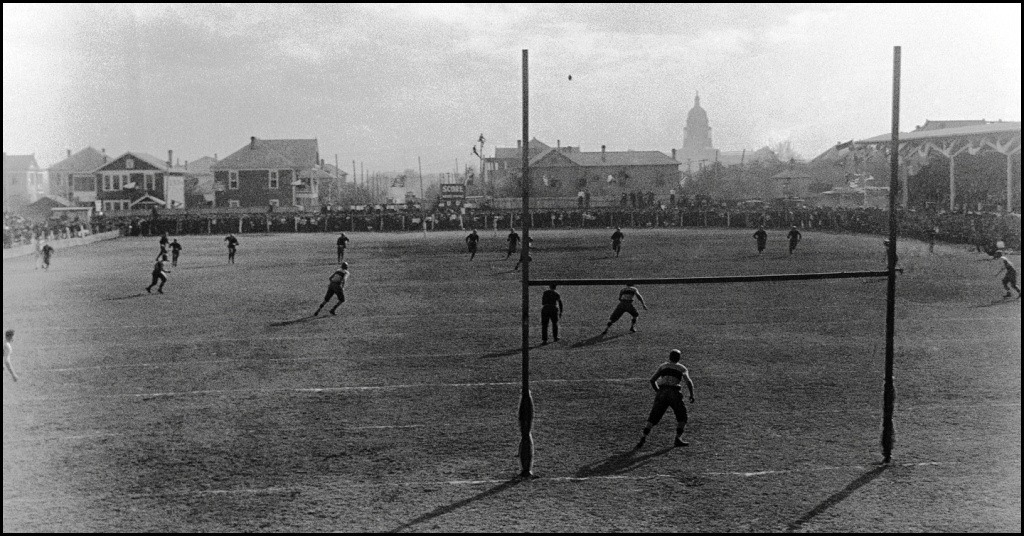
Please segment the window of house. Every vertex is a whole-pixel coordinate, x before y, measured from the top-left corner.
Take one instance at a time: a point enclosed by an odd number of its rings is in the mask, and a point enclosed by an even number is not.
[[[279,174],[277,170],[270,170],[269,173],[269,183],[268,185],[270,189],[279,189]]]
[[[104,211],[108,211],[125,210],[128,208],[128,200],[107,200],[103,201],[103,205]]]
[[[279,199],[270,199],[269,201],[269,205],[275,207],[280,207],[280,203]]]
[[[152,191],[156,191],[156,184],[155,175],[146,173],[144,176],[144,186],[146,190]]]
[[[104,174],[102,177],[102,189],[105,191],[109,191],[111,188],[111,179],[110,175]]]
[[[240,206],[240,201],[238,200],[229,200],[228,203],[228,207],[231,208],[239,208]]]
[[[129,157],[130,158],[126,158],[125,163],[125,168],[128,169],[134,169],[134,159]]]
[[[239,189],[239,179],[237,171],[229,171],[228,188],[232,190],[236,190]]]

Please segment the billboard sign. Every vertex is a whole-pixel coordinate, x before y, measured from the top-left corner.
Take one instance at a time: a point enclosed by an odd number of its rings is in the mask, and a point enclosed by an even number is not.
[[[440,187],[441,195],[441,199],[446,200],[464,200],[466,196],[466,186],[463,184],[441,184]]]

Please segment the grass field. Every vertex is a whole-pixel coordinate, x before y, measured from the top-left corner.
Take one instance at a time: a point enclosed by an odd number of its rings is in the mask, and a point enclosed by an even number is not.
[[[1021,301],[1001,299],[997,264],[959,247],[939,247],[933,256],[916,242],[902,243],[897,320],[897,440],[893,466],[878,467],[883,378],[885,283],[882,279],[756,284],[639,287],[651,310],[642,311],[637,334],[628,333],[628,317],[597,338],[617,300],[617,287],[560,287],[566,307],[560,343],[539,347],[539,288],[532,293],[532,375],[535,404],[536,480],[519,482],[517,409],[520,395],[520,282],[512,260],[502,260],[503,237],[487,231],[473,263],[464,252],[463,233],[389,235],[352,233],[348,256],[352,274],[340,315],[312,318],[334,266],[333,235],[242,235],[237,264],[227,265],[223,237],[182,237],[185,253],[161,295],[145,293],[157,238],[128,238],[58,252],[50,272],[35,271],[31,257],[3,261],[3,328],[16,328],[15,365],[22,381],[3,380],[3,531],[757,531],[1021,531]],[[532,275],[538,278],[672,277],[885,269],[881,238],[808,233],[792,258],[778,232],[763,257],[755,256],[751,230],[627,230],[621,258],[612,258],[608,231],[536,231]],[[672,348],[681,348],[697,389],[685,448],[671,448],[673,420],[669,414],[640,451],[632,452],[654,397],[646,381]]]

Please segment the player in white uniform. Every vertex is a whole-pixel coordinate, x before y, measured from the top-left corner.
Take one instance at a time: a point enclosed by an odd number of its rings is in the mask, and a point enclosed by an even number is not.
[[[3,345],[3,354],[4,366],[11,375],[14,381],[17,382],[18,378],[13,369],[11,360],[13,351],[12,348],[12,344],[14,336],[14,330],[7,330],[5,333],[5,337]]]

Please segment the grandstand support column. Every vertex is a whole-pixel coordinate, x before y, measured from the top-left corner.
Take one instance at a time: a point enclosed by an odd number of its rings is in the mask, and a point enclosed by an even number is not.
[[[532,429],[534,418],[534,404],[530,390],[529,349],[529,304],[530,240],[529,233],[530,221],[528,217],[530,188],[529,162],[528,81],[528,50],[524,49],[522,53],[523,129],[523,139],[525,143],[522,152],[522,207],[523,211],[522,226],[523,230],[521,254],[522,268],[521,290],[522,302],[522,385],[519,418],[521,437],[519,448],[519,455],[521,466],[520,478],[532,478],[534,443],[532,436]]]
[[[893,446],[895,438],[894,421],[895,398],[894,373],[895,306],[896,292],[896,276],[897,272],[896,261],[898,226],[896,190],[890,186],[889,197],[889,236],[887,256],[887,273],[885,363],[885,371],[883,401],[883,416],[881,444],[885,464],[891,463]],[[892,121],[892,135],[890,157],[890,177],[894,178],[899,177],[899,127],[901,46],[895,46],[893,60]]]

